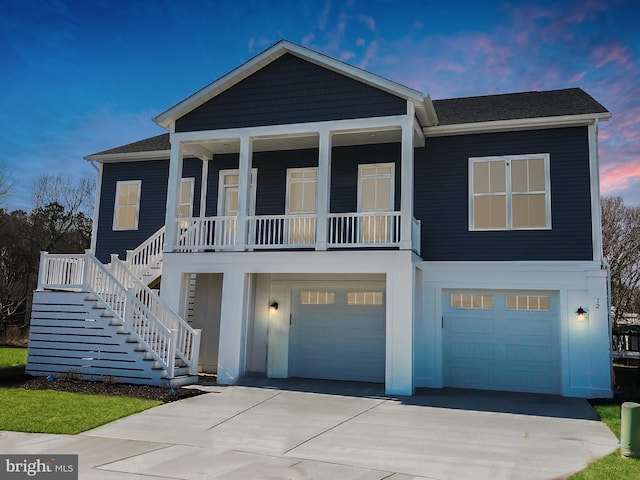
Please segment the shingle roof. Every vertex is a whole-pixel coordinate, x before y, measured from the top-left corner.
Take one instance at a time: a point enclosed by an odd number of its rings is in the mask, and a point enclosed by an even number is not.
[[[436,100],[433,103],[438,117],[439,125],[448,125],[481,122],[574,115],[608,113],[608,111],[588,94],[580,88],[572,88],[559,90],[530,92]]]
[[[111,154],[147,152],[156,151],[163,151],[170,150],[171,147],[169,139],[169,133],[166,133],[138,141],[114,148],[103,151],[90,155],[91,156]]]
[[[528,92],[437,100],[433,101],[440,125],[450,125],[481,122],[575,115],[609,113],[604,107],[579,87],[559,90]],[[164,151],[170,150],[169,133],[163,134],[93,154],[88,157],[111,154],[117,154]]]

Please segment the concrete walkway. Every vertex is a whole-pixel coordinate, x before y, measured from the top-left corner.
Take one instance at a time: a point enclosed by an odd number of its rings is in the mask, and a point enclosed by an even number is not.
[[[75,436],[0,432],[0,453],[78,453],[80,463],[80,479],[289,479],[359,479],[363,480],[454,479],[558,479],[575,472],[617,448],[617,439],[597,418],[587,401],[553,396],[448,389],[422,390],[414,397],[386,397],[379,385],[297,381],[268,382],[257,381],[240,386],[224,387],[219,386],[199,387],[211,393],[177,402],[163,405]]]

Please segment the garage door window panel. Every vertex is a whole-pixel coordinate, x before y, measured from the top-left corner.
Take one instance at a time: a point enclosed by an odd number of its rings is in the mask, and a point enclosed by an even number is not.
[[[300,303],[303,305],[333,305],[335,302],[335,292],[327,291],[300,291]]]
[[[541,295],[507,295],[506,300],[506,308],[510,310],[550,311],[550,300],[549,296]]]
[[[451,294],[451,308],[458,309],[493,309],[493,299],[492,295],[464,294]]]

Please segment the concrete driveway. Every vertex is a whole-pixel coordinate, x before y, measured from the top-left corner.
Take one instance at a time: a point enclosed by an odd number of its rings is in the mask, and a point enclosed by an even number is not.
[[[80,463],[80,479],[315,479],[407,480],[412,479],[558,479],[575,472],[617,448],[617,439],[597,418],[587,401],[554,396],[450,389],[421,391],[413,397],[387,397],[378,385],[329,382],[257,380],[240,386],[224,387],[219,386],[199,387],[211,393],[152,409],[75,436],[0,432],[0,451],[4,453],[78,453]]]

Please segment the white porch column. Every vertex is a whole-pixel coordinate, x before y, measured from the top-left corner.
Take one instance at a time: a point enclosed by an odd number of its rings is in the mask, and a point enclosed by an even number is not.
[[[319,150],[318,169],[316,210],[317,214],[316,225],[316,250],[326,250],[328,241],[328,216],[330,205],[331,167],[331,132],[325,130],[319,132]]]
[[[240,138],[239,167],[238,205],[238,211],[236,225],[236,231],[235,250],[242,251],[246,250],[247,240],[247,217],[249,213],[251,185],[252,151],[252,141],[251,137],[245,136]]]
[[[401,163],[401,235],[400,250],[411,250],[412,246],[412,230],[413,208],[413,183],[414,133],[414,116],[415,118],[414,106],[412,102],[407,102],[407,120],[403,123],[402,128]]]
[[[180,184],[182,175],[183,163],[183,147],[181,142],[171,140],[171,147],[166,207],[165,226],[165,243],[163,247],[163,252],[171,252],[176,244],[177,236],[177,224],[179,201]]]
[[[223,274],[222,299],[220,323],[220,339],[218,355],[217,380],[219,384],[233,384],[237,382],[242,373],[244,354],[244,339],[246,328],[247,312],[249,285],[248,275],[241,271],[232,271]]]
[[[206,201],[208,186],[208,174],[209,160],[203,159],[201,177],[200,207],[199,216],[201,218],[206,217]]]
[[[386,274],[386,294],[387,298],[386,315],[386,348],[385,371],[385,393],[392,395],[413,395],[415,390],[414,383],[414,320],[415,307],[414,302],[416,283],[415,267],[411,264]]]

